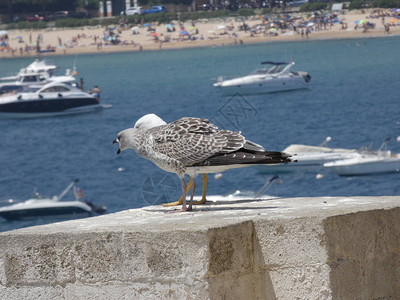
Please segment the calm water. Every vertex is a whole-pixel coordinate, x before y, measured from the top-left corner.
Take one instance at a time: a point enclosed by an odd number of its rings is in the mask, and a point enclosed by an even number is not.
[[[112,104],[112,108],[100,112],[82,115],[25,120],[0,120],[0,200],[13,199],[24,200],[32,194],[34,188],[44,195],[50,196],[60,193],[75,177],[80,179],[80,186],[88,199],[106,205],[109,213],[149,205],[142,195],[142,189],[148,190],[149,177],[160,172],[152,163],[138,157],[132,150],[116,156],[117,147],[111,143],[120,130],[130,127],[144,114],[154,112],[169,122],[184,116],[192,116],[210,118],[228,128],[241,130],[244,135],[272,150],[281,150],[293,143],[318,145],[328,136],[332,136],[331,147],[356,148],[372,146],[377,149],[385,137],[392,136],[389,147],[393,152],[400,152],[400,145],[394,139],[399,135],[398,50],[400,46],[400,37],[368,39],[280,43],[164,51],[158,52],[141,52],[57,57],[50,60],[60,67],[59,74],[76,63],[79,72],[85,81],[85,90],[96,84],[101,87],[103,103]],[[237,123],[230,124],[224,117],[224,105],[230,98],[221,97],[212,86],[212,79],[222,75],[244,75],[259,66],[259,62],[265,60],[290,60],[292,57],[297,62],[293,69],[307,71],[312,75],[311,90],[245,97],[251,107],[247,115],[228,119]],[[267,193],[284,197],[352,195],[400,195],[399,174],[344,178],[329,173],[318,180],[311,174],[281,175],[283,183],[274,185]],[[222,179],[209,181],[209,193],[225,193],[235,189],[258,190],[270,176],[258,173],[254,168],[226,171]],[[5,76],[29,64],[33,59],[19,59],[0,60],[0,75]],[[12,222],[0,221],[0,231],[49,222],[49,219],[29,222]],[[179,183],[175,174],[172,181],[179,192]]]

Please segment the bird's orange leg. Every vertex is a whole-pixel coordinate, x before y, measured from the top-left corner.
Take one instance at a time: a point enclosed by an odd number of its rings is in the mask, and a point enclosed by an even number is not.
[[[194,201],[193,204],[197,205],[201,204],[205,204],[207,200],[206,199],[206,194],[207,188],[208,178],[207,174],[203,173],[203,184],[202,195],[202,199],[199,201]]]
[[[179,199],[179,200],[174,202],[168,203],[164,203],[161,205],[165,207],[181,205],[183,204],[183,194]],[[193,178],[191,176],[190,179],[187,185],[186,189],[186,193],[188,193],[192,186],[193,182]]]
[[[182,188],[182,207],[180,210],[176,210],[168,211],[168,213],[186,212],[192,210],[192,201],[191,201],[189,206],[187,206],[186,199],[187,190],[187,186],[185,181],[183,177],[181,178]],[[191,200],[192,200],[194,192],[195,184],[194,184],[193,184],[191,196]],[[194,183],[194,181],[192,182]]]

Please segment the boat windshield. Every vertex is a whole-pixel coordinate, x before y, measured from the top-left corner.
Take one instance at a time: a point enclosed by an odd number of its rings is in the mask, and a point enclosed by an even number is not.
[[[52,86],[47,88],[42,91],[43,93],[60,92],[66,92],[71,90],[63,86]]]
[[[272,68],[271,67],[268,71],[269,74],[273,74],[282,72],[286,66],[285,64],[276,64],[278,65],[274,65]]]
[[[250,75],[263,75],[267,74],[269,70],[267,69],[257,69],[253,71]]]
[[[274,65],[269,69],[257,69],[253,71],[250,75],[259,75],[272,74],[276,74],[282,72],[286,66],[286,64],[278,64]]]
[[[35,92],[41,88],[40,86],[24,86],[26,87],[22,87],[16,91],[19,93],[31,93]]]
[[[33,75],[31,76],[23,76],[22,78],[22,82],[36,82],[38,81],[37,76]]]

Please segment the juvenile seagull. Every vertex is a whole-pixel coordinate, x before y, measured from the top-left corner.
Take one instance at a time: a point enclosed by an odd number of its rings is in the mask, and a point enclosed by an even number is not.
[[[247,140],[240,133],[220,129],[206,119],[186,117],[168,124],[154,114],[144,116],[137,121],[134,127],[121,131],[112,143],[119,143],[117,154],[126,149],[130,148],[136,151],[138,155],[151,161],[163,170],[177,174],[182,184],[182,211],[188,211],[192,210],[193,197],[196,185],[194,179],[199,173],[218,173],[234,168],[246,167],[257,164],[274,164],[291,162],[290,155],[280,152],[266,151],[262,146]],[[185,174],[189,175],[193,182],[189,207],[186,204],[186,183],[184,179]]]
[[[134,127],[139,127],[143,129],[149,129],[154,127],[163,125],[167,125],[167,123],[162,119],[158,116],[154,114],[147,114],[141,118],[137,121]],[[203,172],[203,179],[202,200],[193,202],[193,203],[198,204],[202,204],[206,203],[206,192],[208,179],[207,175]],[[181,196],[179,200],[174,202],[161,204],[164,206],[169,206],[182,205],[183,203],[183,196]],[[191,176],[190,179],[187,185],[186,192],[187,193],[192,186],[193,182],[193,178]]]

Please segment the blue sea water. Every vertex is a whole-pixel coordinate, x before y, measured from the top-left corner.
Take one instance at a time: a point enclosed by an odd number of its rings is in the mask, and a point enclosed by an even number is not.
[[[154,164],[139,157],[132,150],[116,155],[117,147],[111,143],[119,131],[132,126],[142,115],[153,112],[169,122],[184,116],[191,116],[208,118],[229,129],[242,131],[245,136],[271,150],[281,150],[294,143],[318,145],[328,136],[333,137],[328,146],[347,148],[378,147],[387,136],[393,137],[388,146],[394,152],[400,152],[400,145],[396,141],[399,131],[399,103],[398,50],[400,46],[400,37],[272,43],[249,45],[122,53],[60,56],[49,59],[60,67],[59,73],[75,64],[85,83],[85,90],[98,84],[101,90],[101,102],[111,104],[113,108],[94,113],[60,117],[18,120],[0,120],[0,206],[9,198],[24,201],[31,195],[34,189],[47,196],[58,194],[75,178],[81,179],[79,184],[88,199],[107,206],[109,213],[151,204],[143,190],[148,191],[150,182],[162,173]],[[283,197],[379,195],[400,195],[399,174],[356,177],[342,177],[328,173],[321,179],[316,179],[315,173],[280,174],[283,183],[274,185],[267,193]],[[294,70],[308,71],[312,75],[311,89],[280,93],[235,98],[221,97],[212,85],[214,79],[220,75],[235,76],[247,74],[265,60],[289,60],[293,58],[296,62]],[[227,171],[219,181],[210,176],[208,194],[226,193],[236,189],[258,190],[272,175],[261,174],[254,167]],[[29,64],[33,60],[28,58],[0,60],[0,76],[8,75]],[[0,231],[50,222],[54,219],[14,222],[0,221]],[[178,178],[174,175],[168,179],[177,186],[170,190],[169,196],[178,196],[180,189]],[[226,108],[231,104],[247,115],[231,116]]]

